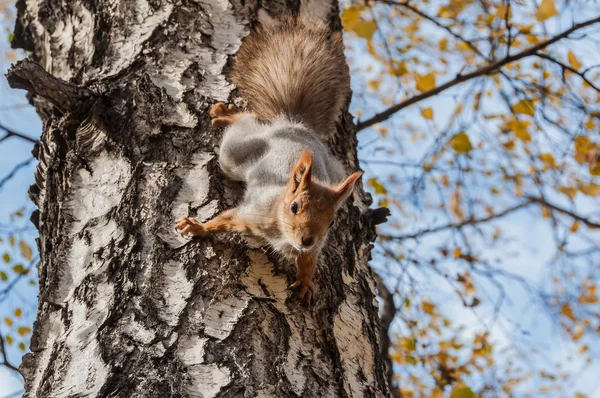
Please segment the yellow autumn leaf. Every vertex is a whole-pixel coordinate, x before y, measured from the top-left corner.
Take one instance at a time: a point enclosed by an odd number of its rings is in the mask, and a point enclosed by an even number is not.
[[[464,131],[459,133],[450,139],[449,143],[453,150],[458,153],[466,153],[472,150],[473,148],[472,144],[468,135]]]
[[[377,178],[373,177],[367,180],[367,185],[373,188],[375,193],[378,194],[386,194],[387,192],[386,188],[379,182]]]
[[[421,114],[424,118],[429,120],[433,120],[433,109],[430,107],[429,107],[422,110]]]
[[[588,196],[595,197],[599,195],[600,195],[600,186],[592,182],[588,184],[582,184],[579,186],[579,190],[584,194]]]
[[[356,23],[357,23],[360,17],[360,15],[363,9],[358,7],[352,7],[344,10],[341,17],[342,19],[342,23],[345,28],[348,29]]]
[[[6,343],[7,341],[8,345],[12,345],[13,341],[14,341],[12,337],[13,336],[8,335],[6,337],[5,335]]]
[[[541,208],[542,212],[542,216],[544,219],[548,219],[551,218],[552,214],[551,210],[548,207],[544,206]]]
[[[582,65],[579,61],[575,55],[572,51],[569,51],[568,54],[568,60],[570,65],[573,69],[578,70],[582,67]]]
[[[569,197],[569,198],[573,200],[576,197],[577,193],[577,189],[573,187],[561,186],[560,186],[556,189],[562,193]]]
[[[10,237],[9,235],[9,242],[10,246],[14,247],[15,243],[15,237],[11,235]]]
[[[508,141],[501,144],[508,150],[511,151],[515,148],[515,143],[512,139]]]
[[[13,322],[11,318],[7,317],[5,317],[4,320],[7,326],[11,327],[13,324]]]
[[[534,107],[532,102],[528,100],[522,99],[514,106],[513,110],[517,113],[525,114],[531,116],[535,115],[534,114]]]
[[[514,133],[517,138],[524,142],[531,142],[531,137],[528,130],[529,128],[530,122],[521,120],[510,120],[506,125],[510,131]]]
[[[593,144],[590,141],[588,137],[584,136],[576,136],[574,139],[575,148],[577,152],[583,153],[587,153],[589,150],[593,148]]]
[[[539,159],[544,163],[549,166],[554,166],[555,164],[555,160],[552,154],[548,153],[544,153],[539,155]]]
[[[370,88],[375,91],[379,89],[380,85],[380,81],[378,80],[370,80],[368,83],[369,88]]]
[[[430,315],[433,315],[435,309],[435,305],[427,301],[423,301],[421,304],[421,307],[424,312]]]
[[[409,72],[406,61],[402,61],[400,62],[393,60],[389,70],[391,75],[397,76],[401,76]]]
[[[448,49],[448,39],[446,38],[442,38],[438,43],[439,49],[443,51],[449,50]]]
[[[537,10],[536,17],[539,22],[544,21],[558,14],[558,12],[556,8],[553,0],[543,0]]]
[[[350,28],[357,36],[369,40],[371,40],[375,32],[376,32],[377,26],[375,22],[371,20],[372,21],[362,21],[354,23]]]
[[[576,233],[579,229],[580,225],[578,221],[574,221],[570,229],[570,230],[572,233]]]
[[[21,341],[18,345],[18,347],[21,351],[25,352],[26,351],[26,347],[24,343],[22,342]]]
[[[569,319],[574,322],[576,321],[572,308],[567,304],[564,304],[561,309],[561,314]]]
[[[582,324],[578,324],[573,332],[572,337],[571,335],[572,341],[576,342],[580,340],[583,335],[584,331],[584,328]]]
[[[31,261],[33,257],[33,254],[32,249],[25,241],[21,240],[20,242],[19,240],[19,248],[22,256],[29,261]]]
[[[22,310],[20,308],[17,308],[16,310],[15,308],[14,315],[19,318],[22,316]]]
[[[27,327],[21,326],[23,327],[19,327],[17,331],[19,335],[24,336],[30,333],[31,333],[31,329],[28,327]]]
[[[467,386],[460,384],[453,388],[453,389],[451,393],[450,398],[475,398],[475,395],[473,391]]]
[[[585,304],[595,304],[599,302],[598,297],[591,295],[582,295],[578,298],[578,302]]]
[[[430,90],[434,88],[436,84],[436,80],[435,73],[432,72],[426,75],[419,75],[416,80],[416,89],[422,92]]]

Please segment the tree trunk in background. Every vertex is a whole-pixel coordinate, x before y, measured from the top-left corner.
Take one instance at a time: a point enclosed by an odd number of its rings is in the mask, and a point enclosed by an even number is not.
[[[263,8],[249,2],[214,0],[77,0],[71,1],[21,0],[13,45],[33,51],[33,57],[51,76],[31,62],[21,62],[7,76],[14,87],[27,89],[43,120],[45,129],[35,152],[40,161],[30,194],[39,207],[32,219],[40,231],[39,307],[29,354],[25,355],[21,369],[26,381],[26,397],[296,397],[380,397],[388,395],[383,359],[379,351],[379,323],[375,289],[368,261],[375,234],[367,195],[360,189],[341,211],[317,270],[317,304],[311,309],[304,308],[286,287],[294,280],[295,266],[280,263],[264,248],[239,236],[220,235],[202,241],[185,241],[175,231],[174,220],[188,214],[204,220],[233,205],[241,187],[223,180],[215,152],[222,132],[210,127],[208,107],[216,101],[241,101],[227,77],[232,59],[249,27],[265,11],[273,16],[286,11],[330,20],[334,30],[340,28],[336,1],[315,0],[258,2]],[[352,120],[346,113],[330,146],[352,171],[357,168],[356,142]]]

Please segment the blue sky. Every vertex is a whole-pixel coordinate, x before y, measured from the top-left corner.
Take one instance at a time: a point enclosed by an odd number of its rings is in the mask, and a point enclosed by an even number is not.
[[[600,371],[600,361],[586,367],[577,356],[569,363],[565,359],[569,352],[576,352],[572,345],[561,338],[560,333],[553,324],[550,317],[532,307],[527,294],[515,284],[506,283],[510,290],[511,302],[506,304],[503,310],[507,318],[524,319],[529,335],[525,335],[511,324],[505,322],[501,325],[506,329],[506,333],[499,327],[493,329],[492,338],[505,345],[511,344],[511,335],[521,335],[524,342],[540,347],[541,353],[533,361],[565,361],[565,367],[578,371],[579,375],[571,392],[578,391],[588,393],[590,397],[600,397],[598,375]],[[502,220],[499,225],[515,239],[515,251],[520,254],[503,263],[507,269],[524,277],[538,285],[542,269],[553,255],[555,247],[548,224],[537,215],[526,211],[522,211]],[[42,125],[33,108],[27,106],[21,109],[7,109],[14,105],[27,103],[24,92],[10,90],[3,76],[0,80],[0,124],[33,137],[39,137]],[[0,226],[10,222],[9,214],[23,206],[32,207],[26,196],[27,189],[33,181],[34,162],[17,174],[0,193]],[[449,299],[453,294],[441,279],[438,283],[432,283],[431,298],[438,302],[446,315],[469,326],[464,335],[469,336],[481,329],[481,325],[470,310],[466,309],[455,300]],[[0,178],[7,174],[16,164],[30,158],[32,144],[19,139],[12,138],[0,144]],[[23,297],[12,297],[8,301],[0,302],[0,320],[16,306],[30,305],[25,314],[26,320],[31,324],[35,317],[35,310],[32,306],[36,302],[34,289],[23,283],[19,287]],[[21,389],[22,383],[19,377],[0,366],[0,398]],[[450,110],[455,98],[449,93],[428,102],[431,107]],[[392,172],[384,167],[364,167],[367,173],[365,180],[371,175]],[[14,347],[9,347],[9,356],[13,364],[19,363],[22,353]],[[378,133],[365,131],[358,136],[362,144],[369,142]],[[8,37],[4,27],[7,21],[0,21],[0,42],[7,43]],[[5,73],[9,65],[8,60],[0,59],[0,69]],[[485,316],[492,310],[484,304],[477,311]],[[418,115],[418,108],[408,111],[404,116]],[[34,236],[33,232],[27,232],[23,234],[29,242]],[[25,220],[16,220],[22,225],[31,225]],[[376,262],[384,262],[382,258],[376,256]],[[12,21],[7,25],[12,29]]]

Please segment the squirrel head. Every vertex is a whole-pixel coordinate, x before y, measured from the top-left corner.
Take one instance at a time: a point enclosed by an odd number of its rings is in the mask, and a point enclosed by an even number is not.
[[[329,186],[312,179],[312,152],[305,151],[293,169],[280,206],[278,221],[285,237],[294,248],[300,251],[309,251],[320,247],[324,241],[328,230],[334,223],[335,212],[343,202],[352,192],[356,182],[363,173],[355,172],[337,186]]]

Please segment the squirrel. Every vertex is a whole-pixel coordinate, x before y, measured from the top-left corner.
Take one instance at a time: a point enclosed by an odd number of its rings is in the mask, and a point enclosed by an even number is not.
[[[176,226],[183,236],[187,235],[204,237],[219,232],[239,232],[263,238],[275,251],[290,261],[296,260],[296,280],[289,288],[298,290],[298,298],[308,305],[314,300],[315,289],[312,279],[321,249],[325,243],[328,230],[333,224],[336,211],[353,190],[362,173],[356,172],[347,177],[342,164],[330,154],[322,139],[334,134],[336,121],[350,94],[350,79],[340,32],[333,32],[322,22],[289,17],[276,20],[260,26],[245,38],[237,54],[232,73],[232,79],[248,102],[249,111],[238,111],[233,105],[215,104],[209,109],[213,127],[226,127],[218,155],[220,167],[228,178],[246,183],[245,194],[239,206],[225,211],[203,224],[192,217],[183,217],[176,221]]]

